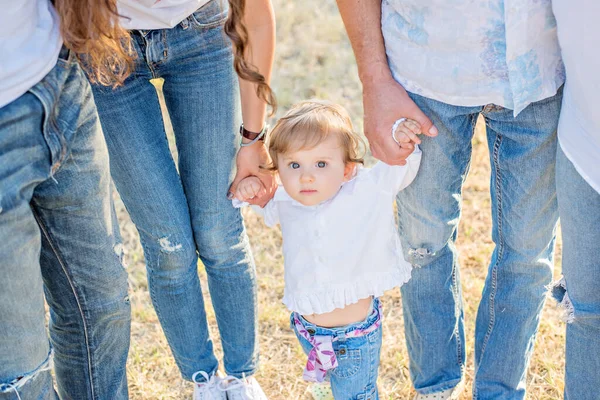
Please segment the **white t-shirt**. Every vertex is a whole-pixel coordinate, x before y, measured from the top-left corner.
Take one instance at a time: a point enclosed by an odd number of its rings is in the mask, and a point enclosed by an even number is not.
[[[49,0],[0,0],[0,107],[4,106],[18,98],[28,90],[43,79],[46,74],[55,66],[62,44],[59,28],[58,17]]]
[[[125,18],[121,18],[121,25],[127,29],[168,29],[173,27],[189,16],[211,0],[118,0],[118,11]]]
[[[410,279],[412,267],[404,258],[394,218],[393,202],[398,191],[409,185],[416,176],[421,161],[421,152],[419,148],[408,158],[406,166],[391,166],[379,161],[372,169],[360,168],[353,179],[343,185],[334,197],[316,206],[305,206],[292,199],[282,186],[278,188],[273,199],[263,209],[252,207],[263,215],[265,222],[268,226],[281,225],[283,240],[284,267],[285,284],[283,302],[290,310],[303,314],[321,314],[352,304],[363,298],[382,295],[384,291],[400,286]]]
[[[558,35],[567,75],[558,130],[558,135],[561,148],[580,174],[590,186],[600,193],[600,53],[597,48],[600,37],[600,25],[598,19],[600,15],[600,3],[596,0],[553,0],[553,7],[558,26]]]

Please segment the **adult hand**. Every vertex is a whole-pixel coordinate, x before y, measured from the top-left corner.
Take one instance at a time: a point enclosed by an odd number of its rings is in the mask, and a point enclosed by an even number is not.
[[[430,120],[418,107],[412,100],[402,86],[390,76],[383,79],[375,80],[363,84],[364,128],[373,156],[391,165],[406,165],[406,159],[414,149],[414,142],[402,143],[400,147],[393,139],[391,135],[391,129],[394,122],[400,118],[407,118],[415,121],[421,126],[421,133],[432,137],[437,135],[438,131]]]
[[[259,178],[264,187],[254,198],[248,201],[250,204],[254,204],[263,207],[273,196],[277,187],[273,174],[269,171],[261,169],[260,166],[268,163],[269,159],[268,153],[265,145],[261,141],[252,145],[240,148],[237,154],[236,161],[237,170],[236,175],[229,189],[227,196],[231,199],[235,195],[239,182],[243,179],[249,176],[255,176]]]

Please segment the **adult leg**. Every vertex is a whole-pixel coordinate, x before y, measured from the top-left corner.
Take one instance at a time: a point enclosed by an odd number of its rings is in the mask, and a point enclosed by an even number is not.
[[[153,57],[162,57],[163,53],[155,50],[164,44],[165,30],[155,30],[142,33],[133,31],[133,39],[138,55],[134,74],[120,87],[115,90],[94,86],[94,95],[110,154],[111,174],[120,195],[140,235],[145,257],[151,298],[177,364],[184,378],[190,381],[194,372],[201,370],[210,374],[217,370],[218,364],[213,352],[197,269],[196,245],[193,237],[187,200],[169,148],[156,90],[149,80],[155,77],[162,61]]]
[[[397,196],[400,235],[406,259],[415,267],[410,281],[401,288],[403,304],[407,346],[410,359],[410,371],[414,386],[422,394],[436,393],[456,386],[462,379],[466,358],[462,298],[460,284],[457,253],[455,242],[461,210],[462,196],[462,186],[470,165],[471,143],[479,108],[469,107],[456,107],[415,95],[411,95],[416,104],[430,117],[441,133],[435,138],[424,137],[422,143],[423,158],[416,179]]]
[[[493,253],[476,321],[474,399],[522,399],[525,395],[525,377],[532,352],[548,285],[552,275],[552,261],[557,214],[555,182],[556,130],[561,98],[560,93],[553,97],[531,104],[515,118],[512,110],[487,105],[483,112],[486,122],[488,134],[488,143],[492,168],[491,187],[493,227],[492,236],[496,246]]]
[[[50,145],[53,177],[39,184],[35,189],[31,206],[42,233],[42,247],[40,259],[50,313],[50,338],[55,351],[55,367],[58,390],[61,398],[88,399],[127,399],[126,362],[129,347],[130,321],[127,275],[121,263],[120,238],[118,227],[113,222],[108,156],[90,87],[80,67],[73,57],[69,60],[59,60],[57,70],[61,71],[59,95],[52,107],[47,105],[44,126],[44,134],[49,142],[60,145]],[[31,89],[45,104],[45,99],[53,93],[43,86]]]
[[[42,132],[43,110],[41,102],[30,92],[0,109],[0,260],[0,270],[2,274],[0,281],[0,399],[15,399],[19,396],[24,399],[57,399],[49,369],[50,349],[44,322],[45,317],[43,291],[43,283],[39,260],[41,245],[40,232],[29,204],[35,186],[50,176],[49,151]]]
[[[564,306],[567,325],[566,352],[565,400],[577,399],[590,400],[598,398],[600,362],[600,291],[598,287],[600,283],[600,252],[599,248],[600,238],[600,195],[581,176],[558,145],[556,178],[559,212],[560,216],[563,242],[562,264],[563,278],[553,287],[553,296]]]
[[[9,246],[5,252],[18,251],[18,259],[8,254],[9,263],[22,262],[23,268],[15,273],[17,280],[6,290],[9,295],[20,289],[27,318],[10,321],[7,341],[17,342],[34,338],[30,346],[40,346],[35,352],[17,353],[6,363],[11,367],[23,365],[49,348],[43,325],[44,315],[38,288],[43,277],[51,313],[50,328],[55,354],[55,366],[58,390],[62,398],[95,399],[127,399],[125,364],[128,350],[130,317],[126,274],[114,249],[117,245],[118,232],[111,222],[111,207],[106,149],[101,134],[89,85],[77,63],[72,59],[60,58],[56,66],[42,81],[6,110],[13,119],[6,126],[7,135],[3,135],[2,165],[8,167],[3,175],[7,190],[2,192],[7,211],[1,218],[2,224],[13,225],[8,237]],[[7,383],[10,389],[22,390],[23,398],[56,398],[44,362]],[[31,332],[19,332],[24,322],[32,328]],[[31,316],[38,313],[38,322],[34,326]],[[27,296],[30,282],[36,291]],[[31,276],[31,282],[22,275],[22,271]],[[13,343],[12,352],[19,348],[19,343]],[[41,324],[43,343],[38,338]],[[12,306],[5,315],[15,314]],[[45,385],[37,387],[43,378]]]
[[[200,257],[207,271],[209,287],[224,351],[224,365],[228,374],[238,377],[253,375],[258,363],[256,282],[254,263],[239,209],[234,209],[226,196],[234,167],[236,133],[240,123],[238,84],[232,65],[231,45],[222,29],[227,13],[224,1],[211,1],[192,16],[189,25],[179,25],[169,31],[168,45],[171,58],[165,66],[165,81],[163,89],[175,133],[179,157],[179,170],[190,211],[193,233]]]

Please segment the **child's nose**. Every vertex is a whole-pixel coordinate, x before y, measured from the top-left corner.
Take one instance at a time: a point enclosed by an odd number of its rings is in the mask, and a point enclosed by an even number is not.
[[[310,183],[314,181],[314,177],[312,174],[305,172],[303,172],[300,177],[300,181],[303,183]]]

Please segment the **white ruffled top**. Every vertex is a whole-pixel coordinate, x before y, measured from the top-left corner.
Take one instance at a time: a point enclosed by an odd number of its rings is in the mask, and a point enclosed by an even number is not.
[[[353,179],[343,185],[334,197],[316,206],[305,206],[292,199],[282,186],[278,188],[273,198],[264,208],[252,207],[263,215],[267,226],[282,225],[285,284],[283,302],[290,310],[303,314],[320,314],[332,311],[371,296],[380,296],[385,291],[401,285],[408,281],[411,275],[411,266],[404,258],[394,218],[393,204],[396,193],[410,184],[416,176],[421,158],[421,151],[417,148],[408,159],[406,166],[390,166],[382,162],[377,163],[372,169],[360,168]]]

